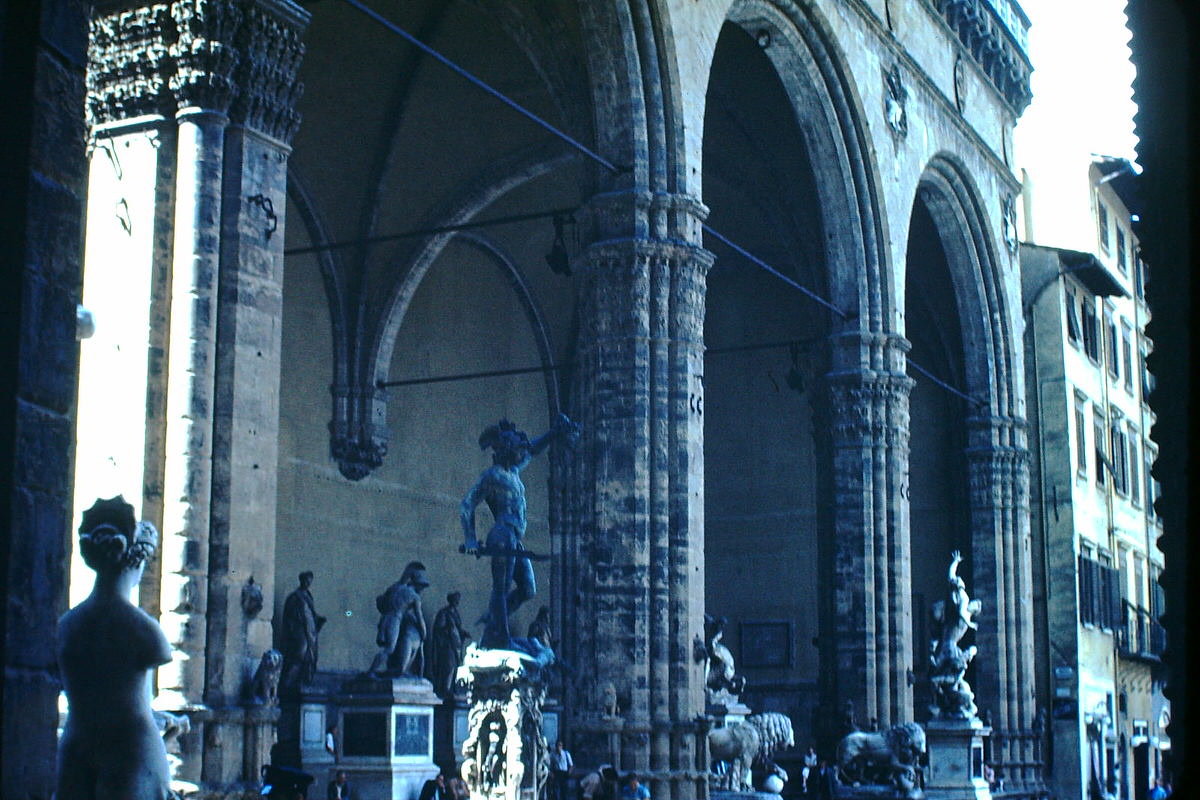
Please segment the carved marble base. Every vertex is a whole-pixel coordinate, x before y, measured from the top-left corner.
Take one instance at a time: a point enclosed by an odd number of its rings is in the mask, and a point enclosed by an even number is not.
[[[968,719],[933,719],[925,725],[929,767],[925,790],[926,800],[991,800],[990,788],[983,776],[984,739],[992,732],[978,718]]]
[[[436,776],[438,769],[433,760],[434,710],[442,701],[434,694],[432,684],[425,679],[413,677],[393,678],[375,678],[364,675],[345,681],[336,699],[338,709],[337,768],[345,770],[359,800],[416,800],[425,782]]]
[[[471,645],[468,649],[457,677],[469,687],[468,736],[462,747],[463,762],[461,772],[470,792],[471,800],[533,800],[542,796],[548,775],[548,749],[543,733],[542,707],[547,687],[543,666],[525,654],[506,650],[481,650]]]
[[[738,724],[744,722],[747,716],[751,715],[751,709],[740,701],[739,697],[724,690],[715,693],[709,690],[706,696],[706,714],[713,718],[715,727]]]

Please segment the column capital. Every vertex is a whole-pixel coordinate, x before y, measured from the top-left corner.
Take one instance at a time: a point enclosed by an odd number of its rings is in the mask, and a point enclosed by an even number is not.
[[[877,441],[891,444],[906,443],[908,438],[908,401],[915,381],[902,373],[867,370],[850,370],[830,373],[827,377],[829,388],[835,442]]]
[[[289,145],[299,125],[301,115],[294,109],[303,91],[303,84],[296,79],[305,48],[301,38],[309,20],[309,14],[289,0],[253,0],[244,4],[245,16],[237,41],[241,56],[235,75],[239,92],[233,104],[233,122],[265,134],[285,144]]]
[[[295,106],[303,87],[296,79],[304,48],[301,37],[311,15],[291,0],[171,0],[167,2],[142,2],[103,3],[93,16],[90,33],[87,106],[89,121],[94,127],[152,115],[218,114],[288,145],[300,121]]]
[[[168,45],[174,35],[174,24],[169,3],[151,3],[136,8],[96,9],[90,24],[86,108],[89,125],[95,126],[167,112],[170,98],[167,85],[172,69]]]
[[[656,193],[644,188],[635,187],[595,195],[588,200],[587,207],[590,225],[590,237],[593,242],[627,239],[686,243],[698,246],[702,240],[702,225],[710,210],[697,197],[681,194]]]

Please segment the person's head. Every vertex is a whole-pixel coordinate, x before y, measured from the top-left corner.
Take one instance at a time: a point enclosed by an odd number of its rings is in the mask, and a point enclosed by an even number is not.
[[[513,466],[519,463],[531,447],[531,443],[526,433],[517,429],[513,423],[506,419],[502,419],[495,425],[490,426],[481,433],[478,441],[481,449],[493,449],[493,463],[502,466]]]
[[[626,786],[632,790],[636,790],[640,785],[639,779],[636,774],[631,774],[626,777]]]
[[[430,585],[426,575],[426,569],[422,562],[416,561],[412,561],[407,564],[401,576],[400,581],[410,586],[418,592]]]
[[[313,581],[314,573],[311,571],[304,571],[299,574],[298,579],[300,588],[307,589],[311,587]]]
[[[139,522],[135,520],[133,507],[119,495],[110,499],[99,499],[83,513],[79,529],[80,551],[85,563],[99,574],[113,575],[127,572],[136,572],[139,578],[146,562],[157,549],[158,535],[153,525],[145,521]]]
[[[336,773],[336,782],[340,784],[346,783],[348,778],[346,770],[338,770]]]
[[[331,734],[336,733],[338,726],[335,721],[327,726],[327,733]]]
[[[602,780],[615,782],[617,779],[617,773],[615,768],[610,765],[606,764],[599,767],[598,772]]]
[[[440,788],[445,788],[446,784],[446,774],[444,770],[443,771],[439,771],[435,778],[436,785]]]
[[[560,753],[564,748],[564,742],[560,739],[555,742],[555,750]]]
[[[447,603],[451,606],[456,606],[459,604],[461,597],[461,593],[456,591],[457,592],[452,592],[447,595]]]

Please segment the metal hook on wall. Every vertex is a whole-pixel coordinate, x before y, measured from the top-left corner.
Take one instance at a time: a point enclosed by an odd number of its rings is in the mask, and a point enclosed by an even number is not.
[[[252,206],[256,206],[262,209],[266,216],[268,221],[268,226],[265,230],[265,238],[268,242],[278,227],[278,219],[273,209],[273,204],[270,198],[260,193],[252,196],[247,197],[247,202]]]

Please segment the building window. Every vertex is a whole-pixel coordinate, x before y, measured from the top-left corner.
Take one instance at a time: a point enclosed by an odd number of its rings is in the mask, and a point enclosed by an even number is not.
[[[1141,389],[1141,399],[1144,404],[1148,404],[1149,399],[1152,389],[1151,377],[1146,365],[1147,355],[1147,350],[1143,347],[1139,347],[1139,366]]]
[[[1131,422],[1128,426],[1127,442],[1128,446],[1128,457],[1129,477],[1128,484],[1131,503],[1136,507],[1140,507],[1140,483],[1139,468],[1140,460],[1139,451],[1140,435],[1138,430]]]
[[[1127,274],[1126,245],[1126,237],[1123,229],[1120,225],[1116,225],[1116,255],[1118,268],[1122,275]]]
[[[1156,513],[1154,507],[1154,503],[1157,497],[1156,490],[1158,483],[1152,476],[1152,468],[1155,455],[1148,443],[1143,443],[1145,491],[1145,510],[1147,519],[1153,522],[1156,518]]]
[[[1105,358],[1108,370],[1114,381],[1119,377],[1119,368],[1118,364],[1119,350],[1116,326],[1111,309],[1106,308],[1104,312],[1105,344]]]
[[[1145,297],[1145,286],[1149,279],[1148,271],[1148,267],[1142,258],[1137,257],[1135,261],[1135,292],[1138,299],[1144,301]]]
[[[1086,479],[1087,473],[1086,420],[1086,397],[1076,393],[1074,412],[1075,416],[1076,464],[1077,474]]]
[[[1078,301],[1075,290],[1069,287],[1065,294],[1065,305],[1068,341],[1074,346],[1078,347],[1081,339],[1080,324],[1078,316]]]
[[[1102,250],[1107,253],[1110,249],[1109,240],[1109,230],[1108,211],[1103,203],[1097,198],[1097,209],[1099,228],[1099,242]]]
[[[1111,422],[1110,433],[1110,458],[1114,489],[1121,495],[1126,495],[1128,491],[1128,475],[1126,455],[1126,438],[1121,418],[1114,414]]]
[[[1081,306],[1082,312],[1082,333],[1084,349],[1089,358],[1094,362],[1099,363],[1100,359],[1100,348],[1099,323],[1095,310],[1093,299],[1085,295],[1082,300]]]
[[[1093,405],[1093,425],[1095,480],[1097,486],[1103,487],[1106,482],[1105,474],[1108,457],[1105,451],[1105,445],[1107,437],[1105,432],[1106,426],[1103,411],[1097,406]]]
[[[1079,601],[1080,620],[1082,624],[1096,627],[1109,632],[1115,631],[1123,620],[1120,589],[1120,574],[1111,564],[1111,557],[1105,554],[1101,555],[1101,562],[1091,558],[1089,548],[1078,557],[1079,588],[1080,592]]]
[[[1117,566],[1120,576],[1121,597],[1126,600],[1129,596],[1129,572],[1128,568],[1129,550],[1127,545],[1118,543],[1118,553]]]
[[[1127,392],[1132,395],[1133,391],[1132,368],[1132,360],[1131,356],[1132,348],[1131,342],[1132,338],[1132,330],[1129,324],[1123,318],[1121,321],[1121,348],[1122,364],[1124,372],[1124,386]]]

